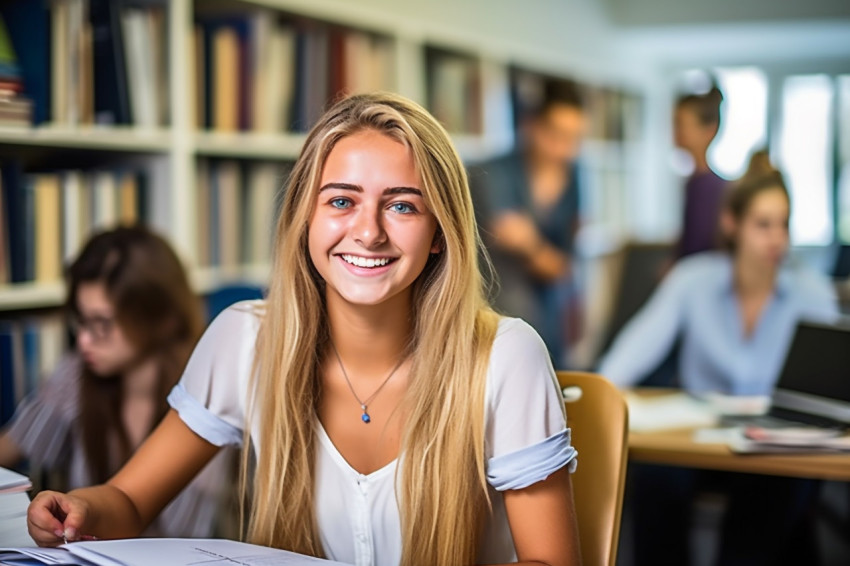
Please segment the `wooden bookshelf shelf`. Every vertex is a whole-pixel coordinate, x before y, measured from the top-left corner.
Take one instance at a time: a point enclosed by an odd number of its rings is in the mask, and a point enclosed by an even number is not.
[[[170,150],[172,143],[170,130],[164,129],[147,130],[136,128],[54,127],[32,128],[0,127],[0,144],[81,149],[107,151],[164,153]]]
[[[202,156],[209,156],[272,160],[296,160],[306,138],[305,134],[279,134],[239,133],[229,134],[210,132],[204,132],[195,134],[195,153]]]
[[[65,299],[65,292],[63,283],[58,282],[53,284],[35,283],[25,283],[0,286],[0,311],[10,311],[35,308],[48,308],[61,306]]]

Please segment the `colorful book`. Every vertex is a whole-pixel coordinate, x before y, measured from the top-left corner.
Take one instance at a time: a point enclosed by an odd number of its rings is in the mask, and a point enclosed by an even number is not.
[[[30,0],[8,0],[0,3],[0,12],[5,22],[11,43],[15,51],[23,85],[23,94],[33,102],[32,119],[34,124],[39,124],[50,120],[51,104],[50,73],[50,12],[48,3]]]
[[[62,272],[61,221],[61,181],[58,174],[39,174],[34,177],[34,187],[35,257],[35,281],[42,283],[52,283],[60,280]]]

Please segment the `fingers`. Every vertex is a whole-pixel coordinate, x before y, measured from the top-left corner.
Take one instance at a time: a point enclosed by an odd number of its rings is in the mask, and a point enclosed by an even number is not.
[[[28,528],[30,535],[39,546],[57,546],[67,541],[78,541],[87,515],[87,508],[83,500],[56,492],[46,491],[39,494],[31,503],[28,510],[27,519]]]
[[[78,541],[80,537],[87,513],[81,502],[75,498],[63,497],[58,500],[58,504],[65,517],[63,522],[64,526],[64,536],[67,541]]]
[[[63,543],[64,524],[57,516],[62,513],[56,498],[62,495],[54,492],[46,491],[38,494],[30,504],[27,514],[27,525],[30,536],[38,546],[57,546]]]

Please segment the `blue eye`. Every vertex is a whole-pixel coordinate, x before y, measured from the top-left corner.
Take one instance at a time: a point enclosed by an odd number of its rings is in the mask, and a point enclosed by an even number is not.
[[[351,203],[348,199],[340,197],[331,200],[329,204],[335,208],[340,209],[344,209],[349,207]]]
[[[402,202],[398,202],[392,204],[390,208],[395,212],[402,214],[410,214],[416,212],[416,210],[413,206],[408,203]]]

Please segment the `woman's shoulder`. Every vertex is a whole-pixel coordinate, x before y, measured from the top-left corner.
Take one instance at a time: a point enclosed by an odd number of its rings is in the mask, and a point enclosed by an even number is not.
[[[674,281],[682,285],[689,285],[696,282],[700,282],[700,287],[704,288],[706,284],[715,283],[726,283],[731,281],[732,263],[730,254],[720,251],[707,251],[688,256],[678,261],[671,270],[669,277]]]
[[[550,377],[553,373],[552,366],[548,351],[541,337],[533,327],[520,318],[502,317],[499,321],[498,327],[491,350],[488,369],[488,382],[489,386],[498,388],[512,380],[512,376],[520,376],[524,380],[534,375],[545,375]]]
[[[496,335],[494,339],[493,350],[493,354],[504,352],[506,349],[516,351],[526,351],[530,350],[535,353],[539,352],[541,347],[545,350],[545,346],[542,339],[534,328],[524,320],[520,318],[502,316],[499,320]]]
[[[785,290],[790,292],[804,301],[836,301],[836,290],[828,277],[803,264],[793,262],[784,268],[780,274],[780,284]]]
[[[208,333],[219,334],[225,336],[230,340],[237,338],[241,340],[254,339],[266,312],[266,300],[249,300],[235,303],[229,306],[216,316],[209,326]]]
[[[76,352],[69,352],[62,357],[49,375],[45,379],[42,390],[45,399],[49,400],[55,404],[74,408],[78,406],[80,386],[84,367],[82,357]]]

